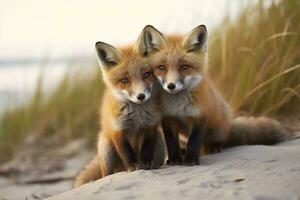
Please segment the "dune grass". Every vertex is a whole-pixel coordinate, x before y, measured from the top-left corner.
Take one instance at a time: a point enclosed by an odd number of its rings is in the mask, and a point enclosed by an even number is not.
[[[291,109],[300,103],[300,25],[299,21],[300,17],[300,2],[296,0],[285,0],[275,4],[271,5],[268,9],[264,9],[261,0],[257,5],[246,8],[235,21],[225,20],[212,34],[212,38],[209,45],[211,74],[217,82],[227,99],[235,110],[242,110],[252,114],[277,114]]]
[[[92,143],[99,129],[98,116],[98,110],[101,99],[103,85],[100,78],[100,71],[97,69],[97,73],[92,72],[82,77],[80,72],[75,73],[71,77],[67,75],[65,77],[58,85],[51,94],[46,96],[45,91],[42,90],[42,84],[38,84],[39,86],[36,90],[35,94],[30,102],[25,105],[6,112],[1,119],[0,128],[0,162],[9,158],[19,145],[26,135],[31,134],[37,134],[45,139],[49,139],[55,134],[60,134],[59,140],[63,143],[79,137],[85,138]]]
[[[281,114],[300,106],[300,2],[296,0],[284,0],[266,9],[261,2],[242,11],[239,17],[233,21],[226,19],[223,23],[210,33],[209,55],[210,61],[210,73],[224,95],[236,111],[242,111],[252,114]],[[75,138],[82,137],[95,143],[95,136],[98,132],[99,128],[97,115],[103,86],[98,71],[82,78],[79,73],[74,77],[66,76],[54,91],[46,97],[40,84],[35,94],[31,101],[27,104],[6,112],[0,122],[0,162],[9,158],[17,148],[27,134],[37,134],[46,138],[59,133],[65,142]]]

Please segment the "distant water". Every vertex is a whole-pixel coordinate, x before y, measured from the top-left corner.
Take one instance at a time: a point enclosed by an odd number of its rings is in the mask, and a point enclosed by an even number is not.
[[[51,91],[63,78],[66,74],[73,71],[84,70],[84,72],[91,70],[96,67],[95,63],[95,59],[90,58],[90,59],[84,61],[85,64],[81,63],[79,64],[67,62],[67,61],[51,63],[27,63],[26,65],[20,64],[12,65],[14,64],[4,65],[2,64],[0,67],[0,115],[5,110],[14,107],[23,103],[27,101],[32,96],[36,89],[38,85],[39,78],[42,77],[42,87],[47,91]]]

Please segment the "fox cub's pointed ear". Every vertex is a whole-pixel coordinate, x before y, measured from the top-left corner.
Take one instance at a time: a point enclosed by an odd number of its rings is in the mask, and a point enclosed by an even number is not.
[[[120,62],[121,58],[121,54],[117,49],[110,45],[103,42],[96,42],[95,46],[99,63],[101,67],[101,68],[105,70],[110,68],[111,67],[115,66]]]
[[[199,25],[190,32],[186,37],[183,42],[183,47],[189,52],[196,52],[205,53],[207,50],[207,40],[208,36],[206,26],[204,25]]]
[[[140,35],[137,42],[137,49],[138,53],[144,56],[148,55],[148,54],[153,52],[158,51],[166,45],[166,42],[164,36],[156,29],[152,26],[151,25],[147,25],[143,30]]]

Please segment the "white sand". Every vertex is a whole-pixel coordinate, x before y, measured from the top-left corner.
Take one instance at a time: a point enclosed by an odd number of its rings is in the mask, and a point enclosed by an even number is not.
[[[108,199],[112,200],[117,199],[256,199],[260,200],[279,199],[300,199],[300,138],[292,141],[287,142],[274,146],[241,146],[225,150],[221,153],[204,157],[200,166],[189,167],[185,166],[166,167],[156,170],[140,170],[132,172],[122,172],[109,176],[97,181],[49,198],[49,200],[83,200]]]

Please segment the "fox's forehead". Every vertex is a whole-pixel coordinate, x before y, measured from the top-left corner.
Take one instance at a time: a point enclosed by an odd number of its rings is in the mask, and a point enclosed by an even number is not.
[[[167,45],[157,53],[153,55],[155,55],[153,59],[158,62],[164,62],[169,65],[184,64],[198,65],[202,65],[202,62],[205,61],[206,57],[203,53],[203,55],[200,54],[190,53],[184,48],[184,39],[185,37],[181,35],[167,35],[166,37]]]
[[[148,63],[144,62],[131,61],[133,62],[129,62],[123,63],[123,66],[121,66],[122,70],[120,70],[124,73],[126,73],[130,76],[138,76],[142,74],[143,72],[148,71],[151,69],[150,65]]]
[[[150,61],[151,61],[151,64],[155,66],[155,65],[160,64],[176,65],[180,63],[184,63],[187,60],[188,56],[188,55],[179,49],[165,49],[163,50],[162,50],[153,55],[153,56]]]
[[[152,62],[153,60],[155,65],[156,63],[154,62],[162,62],[167,63],[171,65],[173,65],[180,62],[184,60],[186,56],[186,52],[183,50],[182,43],[183,38],[179,35],[168,35],[166,36],[167,42],[167,46],[159,51],[160,52],[155,53],[151,60]]]
[[[123,58],[122,62],[116,67],[110,71],[110,74],[114,74],[114,76],[119,77],[140,77],[142,73],[147,71],[151,70],[151,68],[149,64],[147,63],[145,59],[141,58],[131,58],[127,59]]]
[[[201,55],[193,53],[189,53],[180,46],[178,45],[176,46],[171,46],[171,48],[168,47],[163,49],[159,52],[155,53],[150,59],[151,65],[154,66],[164,64],[168,66],[174,66],[187,64],[195,66],[201,66],[205,60],[206,59],[205,55]]]
[[[150,68],[149,64],[147,63],[147,59],[146,59],[141,55],[140,55],[132,48],[124,48],[126,49],[121,49],[122,55],[122,61],[120,65],[120,70],[122,71],[126,71],[131,74],[139,73],[142,71],[148,69],[146,68]]]

